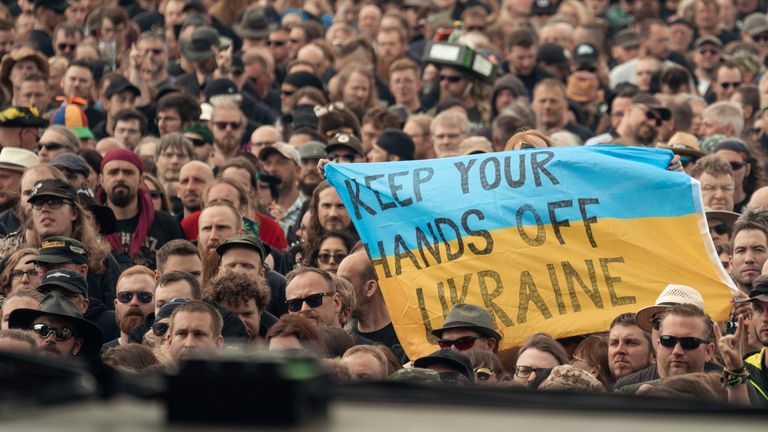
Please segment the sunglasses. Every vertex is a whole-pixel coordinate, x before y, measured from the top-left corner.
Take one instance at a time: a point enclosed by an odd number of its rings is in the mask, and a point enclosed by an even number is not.
[[[724,83],[720,83],[720,85],[723,89],[727,89],[731,87],[732,87],[735,89],[739,88],[741,84],[741,82],[722,82]]]
[[[454,76],[440,75],[439,77],[439,81],[447,81],[451,83],[455,83],[459,82],[463,80],[463,77],[459,76]]]
[[[728,234],[729,230],[728,224],[722,223],[717,225],[711,226],[709,227],[712,232],[713,230],[716,234],[720,235],[723,235]]]
[[[61,44],[57,44],[57,48],[61,51],[75,50],[77,46],[77,44],[73,44],[59,43]]]
[[[240,129],[242,123],[241,122],[237,122],[215,121],[213,123],[216,128],[222,130],[226,130],[228,127],[234,130]]]
[[[323,300],[325,296],[332,296],[336,293],[332,291],[331,292],[319,293],[308,296],[304,298],[300,298],[292,299],[286,301],[287,308],[289,312],[295,313],[300,311],[302,307],[303,303],[306,303],[311,308],[317,308],[323,304]]]
[[[492,377],[494,373],[491,369],[483,367],[479,368],[474,369],[475,376],[477,381],[483,381],[481,382],[487,381]]]
[[[707,344],[707,341],[696,337],[678,337],[666,335],[661,335],[659,341],[661,346],[668,348],[673,348],[679,343],[682,348],[687,351],[698,349],[701,344]]]
[[[274,46],[278,47],[286,45],[289,42],[286,40],[267,40],[267,45],[270,46]]]
[[[687,167],[688,164],[692,163],[692,160],[688,157],[684,156],[680,156],[680,162],[683,167]]]
[[[44,148],[45,150],[50,151],[55,151],[68,146],[65,145],[60,143],[48,142],[50,143],[38,143],[37,146],[37,150],[38,152]]]
[[[152,331],[155,336],[160,337],[164,336],[167,332],[169,328],[169,324],[166,322],[159,322],[152,325]]]
[[[128,291],[124,291],[117,294],[117,298],[119,302],[123,304],[127,304],[131,302],[135,295],[141,303],[146,304],[150,303],[153,298],[153,294],[149,292],[143,292],[145,291],[135,293]]]
[[[74,336],[74,332],[70,328],[62,327],[60,328],[52,327],[42,323],[32,325],[32,329],[40,338],[46,339],[52,334],[54,334],[55,340],[61,342],[66,341],[70,339]]]
[[[333,258],[334,264],[338,264],[348,255],[343,253],[337,253],[333,254],[329,253],[320,253],[318,256],[318,261],[323,264],[329,264]]]
[[[194,147],[201,147],[205,145],[206,143],[203,139],[186,137],[192,143]]]
[[[56,210],[60,208],[65,204],[72,204],[72,202],[68,200],[60,199],[46,199],[42,200],[38,200],[31,204],[34,210],[41,210],[46,204],[50,210]]]
[[[438,339],[438,344],[441,349],[446,349],[455,346],[457,350],[461,351],[465,351],[473,347],[477,339],[482,339],[481,337],[473,336],[465,336],[454,340],[442,339]]]
[[[591,66],[580,66],[575,70],[580,71],[584,71],[594,73],[598,72],[597,71],[597,67]]]
[[[764,42],[768,41],[768,33],[762,33],[752,37],[752,39],[756,42]]]
[[[21,270],[12,270],[10,274],[12,279],[22,278],[26,275],[29,279],[34,278],[39,276],[40,272],[36,270],[23,271]]]
[[[161,198],[162,196],[162,192],[158,190],[150,190],[150,194],[153,199],[156,198]]]
[[[520,378],[528,378],[533,372],[540,373],[548,368],[533,368],[529,366],[516,366],[514,370],[514,375]]]
[[[355,154],[335,154],[331,156],[330,157],[332,162],[339,163],[340,161],[344,161],[345,162],[350,163],[354,162],[355,158]]]
[[[735,162],[730,162],[730,165],[733,171],[736,171],[741,169],[746,165],[745,163]]]
[[[654,120],[656,126],[661,126],[663,120],[652,111],[648,110],[650,111],[646,111],[645,115],[648,120]]]

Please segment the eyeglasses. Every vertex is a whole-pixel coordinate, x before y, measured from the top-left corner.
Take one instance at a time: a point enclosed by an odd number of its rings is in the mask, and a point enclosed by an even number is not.
[[[19,270],[12,270],[10,274],[12,279],[17,279],[22,278],[26,275],[29,278],[35,278],[39,276],[40,272],[36,270],[32,269],[34,270],[25,271]]]
[[[440,75],[439,77],[439,81],[447,81],[451,83],[456,83],[462,81],[464,78],[460,76],[456,76]]]
[[[158,337],[160,337],[164,336],[167,332],[169,328],[169,324],[166,322],[159,322],[154,324],[153,323],[152,330],[154,335]]]
[[[159,190],[155,190],[153,189],[149,191],[152,198],[161,198],[162,196],[162,192]]]
[[[72,204],[72,202],[68,200],[53,198],[55,199],[45,199],[36,201],[30,205],[32,205],[33,209],[37,210],[41,210],[46,204],[50,210],[56,210],[60,208],[66,204]]]
[[[659,339],[660,345],[666,348],[673,348],[679,343],[683,350],[689,351],[697,349],[702,344],[707,344],[707,341],[696,337],[679,337],[667,335],[662,335]]]
[[[241,122],[237,122],[215,121],[213,123],[216,128],[222,130],[226,130],[228,127],[234,130],[240,129],[242,123]]]
[[[712,226],[709,227],[710,231],[714,231],[716,234],[720,235],[724,235],[728,233],[729,232],[729,228],[727,224],[723,223],[720,224]]]
[[[350,163],[354,162],[355,158],[355,154],[350,154],[346,153],[348,154],[335,154],[330,156],[332,162],[339,163],[340,161],[344,161],[345,162]]]
[[[438,344],[441,349],[446,349],[455,346],[457,350],[461,351],[465,351],[473,347],[477,339],[482,339],[481,337],[473,336],[465,336],[454,340],[442,339],[438,339]]]
[[[730,165],[733,171],[736,171],[741,169],[746,165],[745,163],[735,162],[730,162]]]
[[[131,302],[135,295],[141,303],[146,304],[150,303],[153,298],[153,293],[144,291],[135,293],[128,291],[124,291],[117,294],[117,300],[123,304],[127,304]]]
[[[205,145],[206,143],[203,139],[187,137],[188,140],[192,143],[194,147],[201,147]]]
[[[286,40],[267,40],[267,42],[266,42],[268,46],[274,46],[278,47],[286,45],[289,42]]]
[[[680,156],[680,162],[683,167],[687,167],[687,165],[693,162],[689,157],[685,156]]]
[[[716,49],[714,49],[708,48],[710,49],[705,48],[701,48],[697,51],[702,55],[707,55],[705,54],[715,55],[719,55],[720,53],[720,51]]]
[[[764,42],[768,41],[768,33],[762,33],[751,37],[756,43],[759,42]]]
[[[348,255],[344,253],[337,253],[333,254],[329,253],[320,253],[318,256],[318,261],[323,264],[329,264],[332,258],[334,263],[338,264]]]
[[[483,367],[479,368],[474,369],[475,376],[477,381],[487,381],[492,377],[494,373],[491,369]]]
[[[64,144],[52,142],[44,143],[43,144],[42,142],[37,144],[37,150],[38,152],[44,148],[45,150],[50,151],[55,151],[68,146]]]
[[[301,310],[303,303],[306,303],[311,308],[317,308],[323,304],[323,300],[325,296],[332,296],[336,293],[332,291],[331,292],[319,293],[308,296],[304,298],[299,298],[287,300],[286,303],[289,312],[295,313]]]
[[[58,45],[57,43],[57,47],[60,51],[64,51],[75,50],[77,46],[77,44],[73,44],[59,43]]]
[[[718,84],[724,89],[729,89],[727,88],[734,87],[732,88],[737,89],[740,87],[741,83],[742,82],[725,82]]]
[[[514,375],[520,378],[527,378],[534,372],[539,373],[542,371],[546,370],[546,368],[533,368],[529,366],[516,366],[514,370]]]
[[[40,338],[46,339],[52,334],[54,334],[55,340],[62,342],[66,341],[70,339],[74,336],[74,332],[70,328],[62,327],[61,328],[51,327],[47,325],[42,323],[32,325],[32,329]]]

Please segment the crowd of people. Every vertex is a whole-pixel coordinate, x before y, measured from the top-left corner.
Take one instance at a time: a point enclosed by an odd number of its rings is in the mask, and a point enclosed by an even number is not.
[[[768,133],[768,21],[763,0],[332,0],[4,0],[0,5],[0,298],[1,302],[0,349],[87,363],[100,362],[127,373],[170,372],[189,356],[213,358],[227,350],[300,350],[323,359],[329,373],[339,380],[394,380],[447,385],[519,386],[533,389],[631,393],[768,407]],[[556,340],[544,333],[531,334],[520,348],[498,351],[502,337],[489,312],[473,304],[455,303],[433,335],[435,353],[410,360],[398,340],[377,275],[338,192],[323,179],[322,162],[355,163],[420,160],[535,148],[602,144],[665,148],[676,154],[670,166],[699,180],[711,236],[723,265],[739,290],[728,323],[711,322],[696,287],[669,284],[653,306],[617,316],[605,332]]]

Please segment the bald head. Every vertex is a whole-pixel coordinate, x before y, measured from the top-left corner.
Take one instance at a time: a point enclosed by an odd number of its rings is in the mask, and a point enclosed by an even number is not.
[[[199,161],[191,161],[183,165],[179,173],[179,179],[178,194],[182,201],[184,209],[185,215],[190,214],[202,208],[202,198],[205,191],[214,178],[213,169],[208,165]]]
[[[114,149],[119,149],[126,148],[124,144],[118,140],[112,137],[108,137],[102,139],[96,144],[95,149],[101,156],[103,156],[110,151]]]
[[[757,190],[753,193],[748,204],[748,208],[768,208],[768,186],[757,189]]]
[[[273,126],[267,125],[256,128],[251,136],[251,152],[257,155],[261,148],[274,145],[277,142],[284,141],[278,129]]]

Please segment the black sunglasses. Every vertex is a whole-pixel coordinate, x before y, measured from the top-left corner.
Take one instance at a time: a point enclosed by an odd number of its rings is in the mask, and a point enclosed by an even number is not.
[[[337,253],[333,254],[329,253],[320,253],[318,256],[318,262],[325,264],[329,264],[332,258],[337,265],[348,255],[343,253]]]
[[[441,349],[446,349],[455,346],[457,350],[461,351],[465,351],[473,347],[476,341],[482,338],[475,336],[467,336],[452,340],[442,339],[438,340],[438,344]]]
[[[74,50],[77,48],[77,44],[73,44],[59,43],[58,45],[57,43],[57,48],[62,51],[69,50]]]
[[[150,194],[153,199],[156,198],[161,198],[162,196],[162,192],[158,190],[152,189],[151,191],[150,189]]]
[[[440,75],[439,78],[440,81],[447,81],[451,83],[456,83],[464,79],[460,76],[452,76]]]
[[[745,163],[735,162],[730,162],[730,165],[733,171],[735,171],[739,170],[745,166],[746,165]]]
[[[150,303],[153,298],[153,294],[150,292],[146,292],[144,291],[135,293],[128,291],[124,291],[117,294],[117,298],[120,303],[127,304],[131,302],[135,295],[141,303],[146,304]]]
[[[768,33],[762,33],[752,37],[752,39],[756,42],[764,41],[768,41]]]
[[[660,345],[667,348],[674,348],[679,342],[684,351],[685,350],[688,351],[697,349],[702,344],[707,344],[707,341],[696,337],[678,337],[667,335],[662,335],[659,339]]]
[[[709,227],[712,232],[713,230],[716,234],[720,235],[723,235],[728,234],[729,230],[729,226],[725,223],[721,223],[721,224],[714,225]]]
[[[157,322],[159,323],[155,323],[152,327],[153,334],[158,337],[160,337],[164,336],[167,332],[169,328],[169,324],[166,322]]]
[[[731,87],[732,87],[735,89],[739,88],[741,84],[741,82],[722,82],[724,83],[720,83],[720,85],[723,89],[727,89]]]
[[[270,46],[283,46],[287,44],[289,42],[286,40],[267,40],[267,45]]]
[[[663,120],[652,111],[648,110],[650,111],[646,111],[646,118],[649,120],[654,120],[656,125],[657,126],[661,126]]]
[[[64,144],[52,142],[47,142],[49,143],[39,143],[37,144],[37,148],[38,152],[42,149],[44,148],[48,151],[55,151],[68,146],[64,145]]]
[[[42,323],[32,325],[32,329],[40,338],[46,339],[53,333],[56,341],[64,342],[70,339],[74,336],[74,332],[70,328],[62,327],[60,328],[52,327]]]
[[[304,302],[311,308],[317,308],[323,304],[323,298],[326,296],[331,296],[335,294],[335,292],[326,292],[324,293],[319,293],[308,296],[304,298],[299,298],[287,300],[286,303],[288,311],[294,313],[300,311]]]

